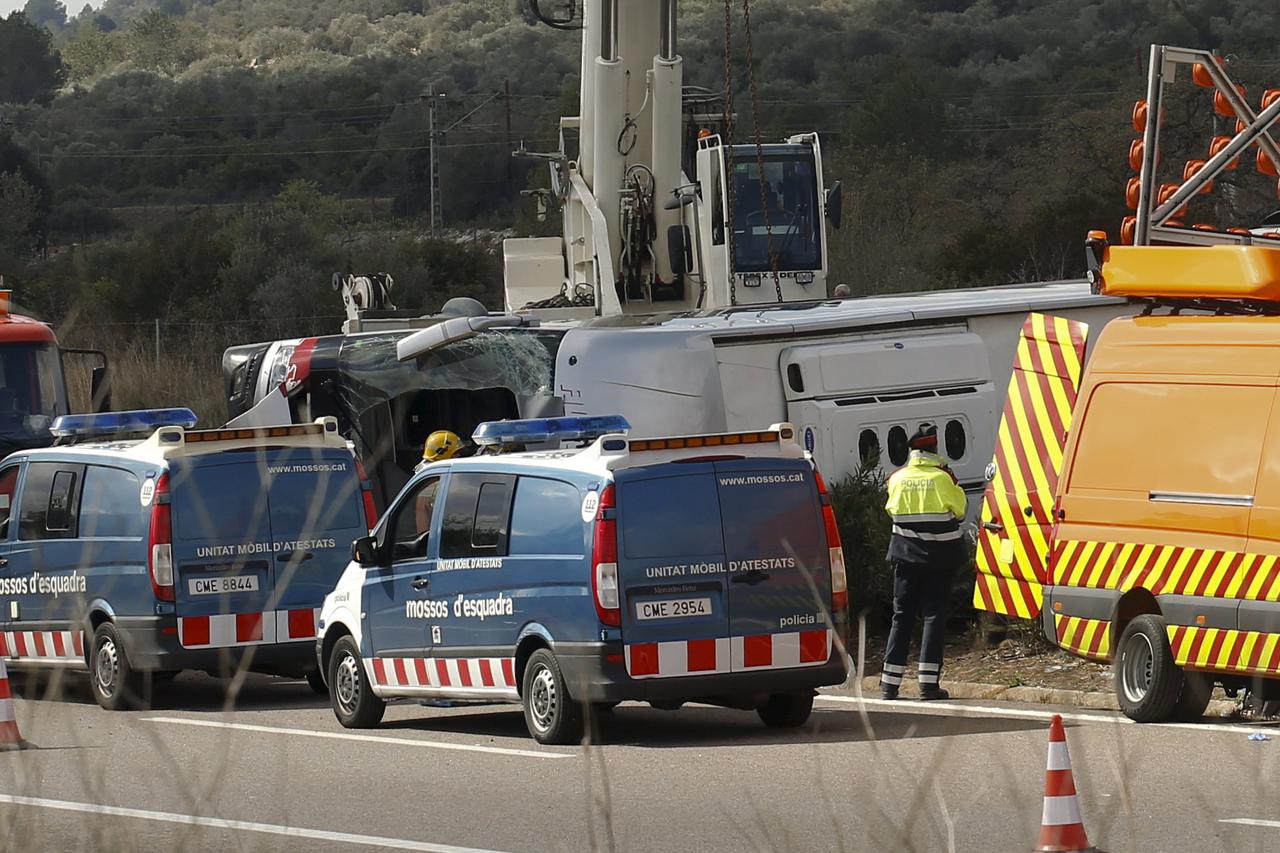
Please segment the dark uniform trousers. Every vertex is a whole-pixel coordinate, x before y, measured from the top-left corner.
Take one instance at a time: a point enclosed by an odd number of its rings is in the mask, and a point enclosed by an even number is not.
[[[924,619],[917,680],[922,690],[938,688],[941,672],[946,613],[954,568],[951,560],[939,560],[933,563],[917,563],[894,560],[892,564],[894,573],[894,612],[881,677],[882,686],[896,688],[901,684],[918,615]]]

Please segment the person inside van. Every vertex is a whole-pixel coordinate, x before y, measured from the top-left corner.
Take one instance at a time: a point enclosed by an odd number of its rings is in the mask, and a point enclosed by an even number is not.
[[[922,424],[909,441],[910,453],[907,463],[889,477],[886,509],[893,521],[888,557],[894,573],[894,603],[892,624],[882,669],[881,688],[884,699],[896,699],[901,685],[917,614],[924,618],[918,674],[921,700],[947,699],[950,694],[939,686],[943,654],[945,609],[955,568],[961,564],[965,555],[960,524],[966,514],[966,495],[938,453],[937,425]]]

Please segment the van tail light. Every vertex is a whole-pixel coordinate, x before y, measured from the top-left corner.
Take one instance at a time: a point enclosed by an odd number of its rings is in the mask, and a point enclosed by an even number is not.
[[[378,515],[373,496],[372,484],[361,461],[357,458],[355,462],[359,481],[367,528],[372,531],[378,519]]]
[[[151,584],[156,598],[162,601],[175,601],[174,574],[172,547],[171,511],[168,473],[163,473],[158,478],[153,498],[148,540],[148,567]]]
[[[615,513],[615,491],[613,485],[608,485],[602,493],[593,533],[592,582],[593,598],[600,622],[608,626],[621,626],[620,596],[617,559],[617,531]]]
[[[848,603],[847,575],[840,536],[829,492],[821,475],[815,470],[814,474],[819,492],[831,568],[831,604],[833,613],[847,609]]]

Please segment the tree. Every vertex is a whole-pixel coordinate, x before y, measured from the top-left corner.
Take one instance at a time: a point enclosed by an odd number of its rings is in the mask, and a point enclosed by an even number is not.
[[[22,10],[30,23],[56,32],[64,28],[67,24],[67,11],[65,5],[59,0],[28,0]]]
[[[36,242],[38,226],[42,218],[40,193],[16,171],[0,172],[0,274],[12,272],[21,267],[29,260]]]
[[[48,104],[66,76],[59,56],[53,49],[51,37],[48,31],[29,22],[23,13],[15,12],[0,21],[0,103],[30,103]]]

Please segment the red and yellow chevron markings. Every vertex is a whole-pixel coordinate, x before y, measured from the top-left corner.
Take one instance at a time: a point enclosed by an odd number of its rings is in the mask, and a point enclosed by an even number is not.
[[[1187,626],[1167,626],[1169,640],[1177,665],[1196,670],[1225,671],[1246,674],[1273,675],[1280,674],[1280,634]]]
[[[1094,660],[1101,661],[1109,661],[1109,650],[1111,621],[1092,619],[1080,617],[1066,616],[1055,613],[1054,617],[1057,640],[1060,647],[1077,655]]]
[[[1026,320],[1019,340],[995,450],[995,476],[985,492],[982,514],[983,528],[979,536],[974,604],[979,609],[1027,618],[1037,616],[1042,606],[1042,584],[1046,581],[1052,508],[1066,440],[1079,387],[1088,328],[1082,323],[1032,313]]]
[[[1172,546],[1066,540],[1054,541],[1050,562],[1049,580],[1056,585],[1125,591],[1142,586],[1156,595],[1172,594],[1280,602],[1280,559],[1275,556]]]

